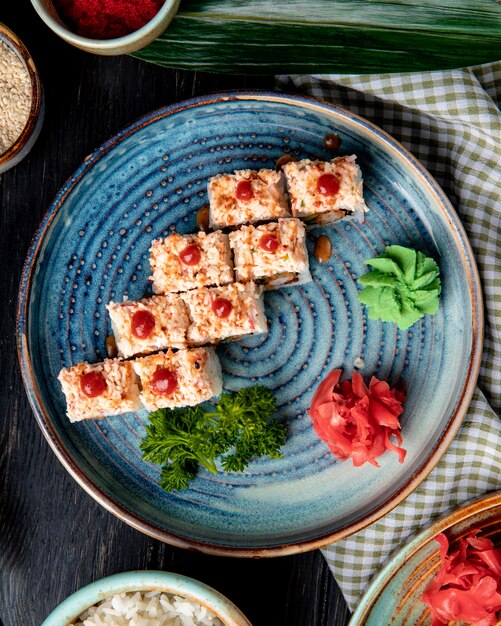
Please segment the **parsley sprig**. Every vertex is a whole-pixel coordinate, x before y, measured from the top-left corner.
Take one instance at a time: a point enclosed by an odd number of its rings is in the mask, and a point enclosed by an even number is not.
[[[272,392],[264,386],[254,386],[239,391],[235,394],[223,393],[213,412],[205,411],[198,406],[180,409],[161,409],[150,413],[146,434],[140,445],[144,460],[163,466],[159,485],[167,491],[180,490],[187,488],[196,475],[200,464],[213,474],[217,472],[216,458],[223,456],[220,461],[224,471],[243,471],[254,457],[281,458],[280,450],[286,439],[287,431],[284,425],[272,420],[276,407],[276,401]]]

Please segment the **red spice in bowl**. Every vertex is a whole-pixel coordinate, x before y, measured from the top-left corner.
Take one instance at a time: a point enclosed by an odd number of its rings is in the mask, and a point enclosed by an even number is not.
[[[61,16],[75,33],[81,36],[94,39],[112,39],[125,36],[141,28],[155,16],[163,4],[165,0],[55,0],[54,4]]]

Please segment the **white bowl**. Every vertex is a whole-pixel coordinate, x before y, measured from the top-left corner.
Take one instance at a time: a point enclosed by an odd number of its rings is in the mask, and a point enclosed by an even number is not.
[[[100,55],[119,55],[134,52],[146,46],[157,38],[169,25],[177,11],[180,0],[166,0],[155,16],[141,28],[123,37],[108,39],[96,39],[84,37],[76,34],[66,25],[59,15],[52,0],[31,0],[33,6],[40,17],[53,32],[67,42],[83,50]]]
[[[74,593],[65,600],[47,617],[41,626],[67,626],[75,621],[84,611],[116,593],[133,592],[161,591],[178,595],[200,604],[207,608],[221,620],[225,626],[253,626],[248,620],[232,602],[216,590],[192,578],[168,572],[154,571],[132,571],[113,575],[99,580],[84,587]]]

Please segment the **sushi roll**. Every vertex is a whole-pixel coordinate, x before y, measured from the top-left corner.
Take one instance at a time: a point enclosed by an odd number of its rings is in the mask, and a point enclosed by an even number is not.
[[[252,282],[244,284],[236,283],[218,288],[205,288],[181,294],[187,306],[191,323],[187,333],[187,339],[190,345],[198,345],[213,344],[225,339],[237,339],[246,335],[263,333],[267,331],[267,323],[264,311],[262,292],[262,287],[256,285]]]
[[[141,407],[137,377],[130,362],[126,362],[119,359],[107,359],[103,362],[95,364],[83,362],[70,368],[63,368],[58,376],[67,404],[67,415],[71,423],[87,419],[100,418],[137,410]]]
[[[360,169],[356,162],[356,155],[336,157],[330,161],[312,161],[307,159],[296,162],[289,162],[283,166],[290,198],[292,215],[313,224],[328,224],[350,216],[356,217],[363,223],[365,214],[368,209],[363,198],[362,187],[362,177]]]
[[[132,362],[134,369],[141,381],[141,400],[145,408],[150,411],[162,408],[169,408],[193,406],[220,394],[222,390],[222,381],[221,366],[213,348],[195,348],[176,352],[168,351],[136,359]]]
[[[251,225],[245,226],[229,234],[230,245],[233,250],[236,279],[241,282],[255,281],[265,283],[267,289],[271,289],[290,284],[302,284],[311,280],[309,269],[308,253],[305,242],[306,236],[304,224],[299,219],[289,218],[255,227]]]
[[[189,235],[182,235],[175,233],[163,239],[154,240],[150,249],[150,261],[152,272],[150,280],[154,294],[160,294],[171,292],[179,292],[207,286],[218,286],[233,282],[233,267],[229,243],[227,235],[218,231],[208,234],[201,232]]]
[[[209,224],[213,228],[235,227],[241,224],[268,221],[290,216],[282,173],[274,170],[262,169],[258,171],[250,170],[242,170],[236,171],[232,174],[222,174],[210,178],[208,184],[208,191],[210,206]]]
[[[106,306],[110,316],[119,356],[127,358],[137,354],[146,354],[171,347],[181,348],[186,346],[186,334],[189,324],[189,320],[184,302],[178,294],[169,294],[161,296],[155,296],[137,301],[127,301],[120,303],[111,303]]]

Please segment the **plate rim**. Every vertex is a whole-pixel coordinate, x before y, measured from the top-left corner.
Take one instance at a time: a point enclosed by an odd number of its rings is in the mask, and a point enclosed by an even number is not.
[[[369,613],[374,607],[387,585],[406,562],[410,558],[424,546],[434,540],[436,535],[468,519],[477,513],[496,508],[501,508],[501,489],[469,499],[428,524],[416,535],[392,552],[385,561],[382,567],[372,579],[360,600],[347,626],[364,626]],[[440,551],[438,545],[436,551]]]
[[[16,339],[18,358],[25,391],[38,424],[45,438],[63,466],[82,488],[108,511],[140,532],[174,546],[217,556],[254,557],[270,557],[291,555],[317,549],[345,538],[365,528],[390,511],[418,487],[439,461],[459,430],[472,398],[480,368],[483,344],[484,322],[483,300],[479,273],[471,245],[459,217],[445,193],[424,166],[399,142],[375,124],[346,108],[309,96],[264,90],[235,90],[194,97],[156,109],[138,118],[117,132],[88,155],[59,189],[36,230],[27,252],[20,280],[16,316]],[[36,378],[32,368],[27,338],[29,312],[28,308],[34,272],[45,237],[68,195],[88,171],[104,156],[128,137],[158,120],[188,109],[223,102],[247,100],[282,103],[318,111],[330,116],[341,116],[362,126],[380,138],[398,159],[407,161],[443,210],[468,270],[467,278],[472,304],[472,343],[465,383],[454,410],[437,444],[426,461],[391,497],[387,498],[367,515],[334,531],[309,539],[263,547],[242,547],[204,542],[179,536],[142,519],[107,495],[83,473],[57,435],[38,392]]]

